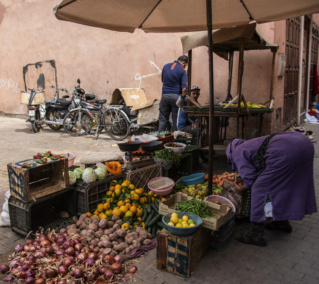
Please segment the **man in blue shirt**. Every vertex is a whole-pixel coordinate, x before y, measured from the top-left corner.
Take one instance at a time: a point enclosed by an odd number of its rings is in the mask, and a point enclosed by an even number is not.
[[[163,84],[162,91],[162,96],[159,107],[160,114],[159,115],[159,126],[158,131],[164,131],[168,128],[170,112],[172,116],[173,124],[172,131],[177,131],[177,118],[178,108],[176,102],[179,97],[183,92],[186,93],[187,89],[187,73],[185,69],[188,63],[188,56],[182,55],[175,62],[169,63],[165,65],[162,71],[162,80]]]

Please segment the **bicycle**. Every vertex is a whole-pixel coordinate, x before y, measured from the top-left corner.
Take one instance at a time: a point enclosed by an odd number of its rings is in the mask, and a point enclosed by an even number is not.
[[[82,101],[79,107],[69,112],[64,119],[63,125],[67,133],[73,136],[80,136],[85,135],[94,131],[94,136],[98,139],[99,134],[104,130],[112,139],[117,140],[123,140],[128,136],[130,132],[130,128],[129,121],[126,115],[121,108],[121,106],[113,106],[109,105],[104,108],[102,106]]]

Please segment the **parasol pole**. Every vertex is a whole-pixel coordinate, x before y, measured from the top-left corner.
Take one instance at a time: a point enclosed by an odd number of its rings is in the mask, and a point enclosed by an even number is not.
[[[210,93],[209,108],[209,154],[208,161],[209,159],[208,172],[208,195],[212,195],[212,189],[213,167],[213,154],[214,148],[213,150],[214,144],[213,138],[214,122],[214,91],[213,68],[213,47],[212,24],[212,0],[206,0],[207,23],[208,41],[208,45],[209,67],[209,95]]]

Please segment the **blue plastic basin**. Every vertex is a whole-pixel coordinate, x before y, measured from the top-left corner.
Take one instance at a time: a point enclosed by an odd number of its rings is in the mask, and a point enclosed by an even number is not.
[[[185,186],[192,185],[203,184],[204,182],[205,173],[197,173],[195,174],[189,175],[182,178],[182,182]]]

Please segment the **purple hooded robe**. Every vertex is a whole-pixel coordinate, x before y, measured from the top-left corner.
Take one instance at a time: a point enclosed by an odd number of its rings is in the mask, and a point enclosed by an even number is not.
[[[307,136],[298,132],[291,131],[277,134],[271,138],[267,146],[265,155],[264,155],[266,167],[254,183],[254,177],[260,168],[257,158],[257,151],[268,136],[261,137],[249,140],[235,139],[227,146],[226,154],[230,170],[234,171],[237,169],[247,188],[251,188],[251,211],[250,220],[253,222],[262,222],[265,220],[264,213],[264,207],[268,193],[272,202],[273,208],[273,219],[277,221],[286,220],[299,220],[303,219],[304,215],[317,212],[314,184],[313,172],[314,154],[314,146]]]

